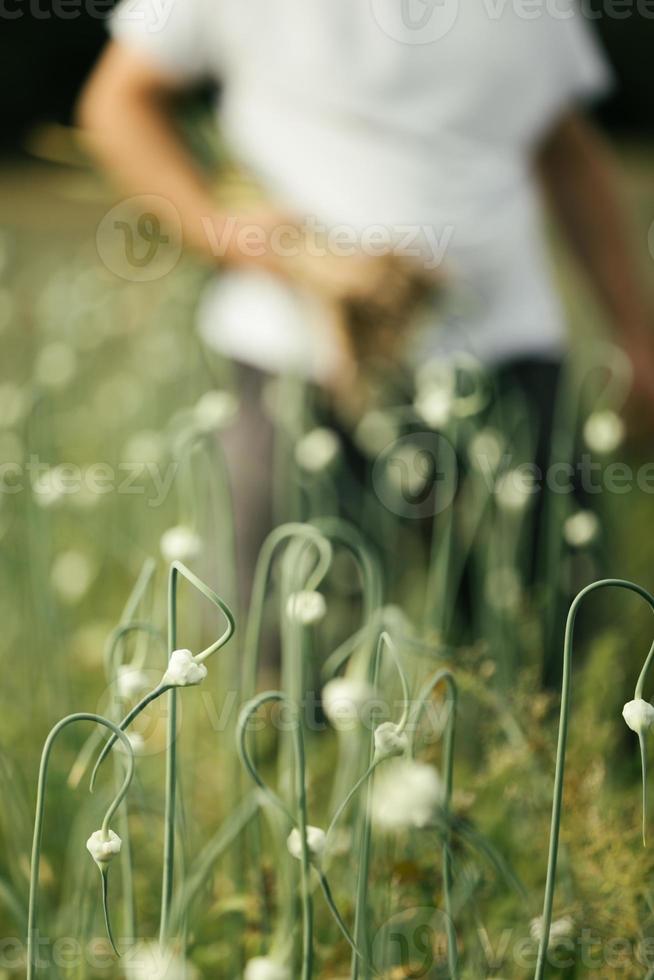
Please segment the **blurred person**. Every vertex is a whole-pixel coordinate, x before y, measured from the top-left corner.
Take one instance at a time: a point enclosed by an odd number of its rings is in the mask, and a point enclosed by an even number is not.
[[[199,304],[199,331],[208,342],[240,366],[245,402],[228,448],[239,489],[241,548],[253,554],[268,521],[271,431],[259,404],[264,379],[280,373],[298,374],[317,384],[346,416],[357,416],[366,360],[382,359],[390,381],[392,366],[414,366],[462,350],[470,352],[506,383],[518,384],[540,424],[540,443],[547,445],[559,368],[567,346],[565,315],[552,280],[543,231],[542,190],[547,194],[566,234],[605,307],[635,370],[635,390],[649,411],[654,405],[654,366],[649,304],[637,276],[612,156],[581,110],[608,90],[612,77],[586,22],[566,0],[526,10],[518,3],[501,4],[374,0],[173,0],[159,21],[151,4],[132,0],[119,4],[110,20],[112,38],[82,96],[79,117],[101,162],[134,194],[159,195],[178,209],[185,242],[221,270]],[[215,121],[231,154],[260,191],[256,203],[239,209],[220,202],[212,179],[193,159],[175,123],[175,97],[208,80],[219,86]],[[350,255],[335,247],[330,231],[339,230],[357,243]],[[251,227],[261,229],[265,246],[248,246]]]

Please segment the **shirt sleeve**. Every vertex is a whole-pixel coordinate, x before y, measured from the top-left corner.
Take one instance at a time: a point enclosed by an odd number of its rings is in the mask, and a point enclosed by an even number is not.
[[[593,23],[581,13],[574,2],[561,4],[560,0],[551,14],[552,43],[550,50],[560,108],[580,102],[593,102],[609,92],[614,84],[613,72],[603,51]]]
[[[205,20],[204,0],[122,0],[114,9],[109,20],[109,32],[113,39],[123,42],[141,53],[156,66],[184,81],[198,81],[210,75],[206,38],[208,26]]]

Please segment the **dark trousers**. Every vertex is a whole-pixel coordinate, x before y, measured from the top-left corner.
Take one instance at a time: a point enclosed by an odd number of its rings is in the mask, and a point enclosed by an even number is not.
[[[309,519],[317,516],[309,484],[298,472],[293,459],[294,435],[271,420],[267,390],[271,377],[255,368],[239,365],[238,374],[242,407],[238,423],[221,437],[231,479],[235,510],[238,574],[242,598],[249,595],[254,566],[261,544],[274,524],[286,519]],[[406,588],[407,563],[417,566],[426,559],[434,535],[434,520],[430,514],[418,519],[386,513],[375,487],[375,458],[364,452],[348,427],[344,425],[322,394],[308,387],[303,403],[312,425],[325,425],[337,431],[343,448],[341,462],[331,477],[330,513],[337,512],[363,530],[386,571],[387,597],[394,599],[401,595],[400,580]],[[555,408],[562,371],[558,361],[526,359],[504,364],[490,376],[490,399],[476,425],[490,425],[513,434],[510,467],[526,463],[535,464],[535,473],[545,475],[550,465]],[[557,572],[547,565],[548,539],[561,533],[561,528],[548,526],[548,493],[544,486],[535,494],[525,526],[520,569],[525,587],[534,592],[550,624],[542,644],[556,644],[569,597],[550,580]],[[454,600],[459,609],[458,621],[474,631],[481,626],[476,623],[471,596],[481,585],[466,571]],[[424,431],[426,425],[410,422],[401,430],[404,436]],[[469,463],[458,446],[460,473],[465,475]],[[546,678],[555,681],[557,670],[545,667]],[[556,651],[543,657],[546,663],[556,662]],[[579,504],[568,501],[567,510]],[[475,639],[463,630],[465,640]],[[548,588],[551,594],[537,594]]]

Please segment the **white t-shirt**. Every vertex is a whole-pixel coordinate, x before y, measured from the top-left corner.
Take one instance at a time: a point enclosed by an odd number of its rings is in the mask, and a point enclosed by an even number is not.
[[[351,228],[364,237],[382,227],[402,250],[420,244],[427,260],[439,259],[450,284],[445,301],[418,333],[413,357],[464,348],[488,363],[525,355],[544,356],[561,350],[565,331],[564,317],[551,280],[542,232],[540,202],[531,170],[533,147],[566,108],[577,101],[591,98],[607,87],[611,76],[586,23],[568,0],[123,0],[112,16],[112,33],[164,69],[189,82],[209,77],[222,82],[218,121],[234,155],[263,182],[277,202],[323,226]],[[328,339],[306,322],[314,313],[282,284],[262,273],[240,272],[218,276],[200,304],[200,330],[207,339],[230,356],[273,370],[295,370],[318,376],[329,361]]]

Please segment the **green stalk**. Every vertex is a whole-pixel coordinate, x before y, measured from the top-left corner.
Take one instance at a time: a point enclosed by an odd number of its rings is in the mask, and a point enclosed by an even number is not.
[[[177,775],[177,691],[173,688],[168,693],[168,706],[169,710],[167,722],[164,818],[164,837],[162,887],[160,913],[159,943],[162,950],[166,947],[174,878],[175,834]],[[168,657],[177,649],[177,574],[171,565],[168,587]]]
[[[266,592],[273,562],[278,549],[296,540],[315,547],[317,554],[316,564],[306,583],[306,589],[317,589],[331,565],[332,549],[328,541],[312,526],[296,522],[282,525],[271,532],[264,542],[257,561],[245,635],[241,688],[244,700],[254,697],[256,690]],[[262,849],[260,819],[251,822],[248,835],[247,846],[251,863],[260,870]],[[266,929],[269,910],[264,904],[264,925]],[[258,890],[264,895],[263,880],[258,881]]]
[[[448,967],[451,980],[458,980],[458,944],[453,919],[451,849],[451,826],[456,718],[458,702],[458,688],[453,673],[447,669],[440,669],[425,683],[418,696],[416,705],[411,714],[410,728],[410,752],[414,754],[415,738],[420,718],[432,693],[440,683],[446,683],[448,694],[448,715],[443,747],[444,798],[443,808],[445,828],[442,852],[444,901],[447,924],[448,946]]]
[[[310,858],[307,840],[307,822],[306,781],[304,741],[299,715],[296,708],[296,716],[293,728],[295,756],[295,784],[297,815],[294,817],[279,796],[268,786],[260,775],[247,745],[247,727],[252,716],[266,703],[283,702],[292,705],[286,695],[277,691],[270,691],[260,695],[245,705],[241,712],[237,726],[237,751],[249,775],[271,803],[287,818],[290,824],[298,829],[301,843],[301,890],[302,912],[302,959],[301,980],[311,980],[313,973],[313,907],[310,883]]]
[[[306,589],[316,589],[324,577],[331,563],[332,555],[331,545],[320,532],[310,525],[299,523],[291,523],[279,526],[269,534],[262,547],[256,566],[245,638],[245,648],[243,662],[243,694],[246,699],[255,695],[256,682],[266,590],[273,560],[278,547],[294,537],[314,544],[318,552],[318,560],[314,571],[306,585]]]
[[[290,825],[298,830],[303,847],[302,858],[302,886],[301,890],[303,913],[303,965],[302,980],[309,980],[313,970],[313,916],[310,881],[310,858],[306,841],[307,818],[306,813],[306,770],[304,744],[300,719],[296,712],[296,723],[293,728],[295,761],[295,789],[297,801],[297,813],[295,818],[280,797],[265,782],[258,771],[252,754],[247,743],[248,724],[255,713],[266,703],[283,702],[293,704],[283,692],[270,691],[260,695],[245,705],[241,712],[237,726],[237,751],[246,771],[268,801],[286,820]],[[358,959],[365,960],[364,955],[358,947],[335,903],[328,880],[321,868],[315,868],[327,906],[339,929]]]
[[[378,759],[373,761],[357,781],[336,810],[329,825],[326,835],[329,841],[341,816],[351,801],[371,776],[382,760]]]
[[[620,579],[604,579],[591,584],[578,594],[571,605],[567,619],[564,642],[562,692],[556,762],[547,872],[542,919],[542,935],[539,948],[534,980],[543,980],[551,927],[560,831],[564,777],[569,722],[571,687],[571,674],[574,628],[580,604],[589,593],[604,587],[616,587],[632,591],[645,600],[654,612],[654,597],[643,588],[631,582]],[[654,654],[654,646],[650,651],[639,677],[636,687],[636,697],[640,697]]]
[[[77,713],[65,717],[52,728],[45,742],[41,758],[37,788],[36,808],[31,860],[28,915],[27,952],[27,971],[26,980],[33,980],[39,965],[36,946],[38,935],[37,927],[38,911],[38,889],[45,806],[46,787],[49,763],[54,743],[59,734],[69,725],[83,721],[88,721],[107,727],[122,741],[127,753],[127,771],[122,785],[106,812],[101,827],[104,834],[108,833],[109,823],[124,799],[132,781],[134,770],[134,760],[132,747],[128,739],[113,722],[96,714],[90,713]],[[106,895],[104,906],[106,916]],[[106,884],[103,878],[103,890]]]
[[[169,711],[167,728],[166,773],[164,815],[164,847],[159,942],[162,949],[167,945],[174,883],[175,835],[177,804],[177,691],[173,687],[169,692]],[[171,564],[169,576],[168,607],[168,647],[169,657],[177,647],[178,622],[177,609],[178,582],[180,574],[222,612],[228,622],[222,636],[194,658],[201,663],[227,643],[235,631],[235,622],[230,609],[212,590],[180,562],[175,561]]]
[[[376,675],[375,638],[377,629],[376,622],[382,599],[383,585],[379,565],[372,557],[361,534],[353,525],[336,517],[327,517],[312,522],[318,529],[351,553],[359,568],[361,576],[363,601],[362,618],[367,639],[362,655],[365,659],[366,679],[376,686]],[[369,813],[369,799],[370,785],[367,781],[364,785],[354,843],[355,852],[360,855],[355,886],[356,892],[356,906],[354,926],[354,941],[357,949],[365,953],[365,963],[368,959],[368,938],[366,913],[368,902],[368,879],[370,871],[370,859],[371,837]],[[362,743],[360,753],[366,767],[373,761],[372,732],[370,738]],[[353,954],[351,965],[351,977],[355,980],[359,977],[360,957]]]
[[[367,931],[368,913],[368,899],[371,843],[370,792],[371,779],[367,779],[362,821],[361,844],[355,903],[355,930],[354,935],[356,947],[363,950],[365,954],[363,960],[364,978],[369,978],[371,971]],[[382,631],[378,638],[375,656],[372,659],[371,681],[375,691],[378,687],[381,658],[385,643],[391,653],[399,674],[404,698],[404,709],[398,728],[402,732],[407,726],[409,715],[409,690],[405,673],[395,650],[395,646],[387,631]],[[360,958],[354,954],[351,961],[351,980],[358,980],[360,967]],[[371,776],[374,772],[375,755],[374,733],[371,733],[369,767]]]

